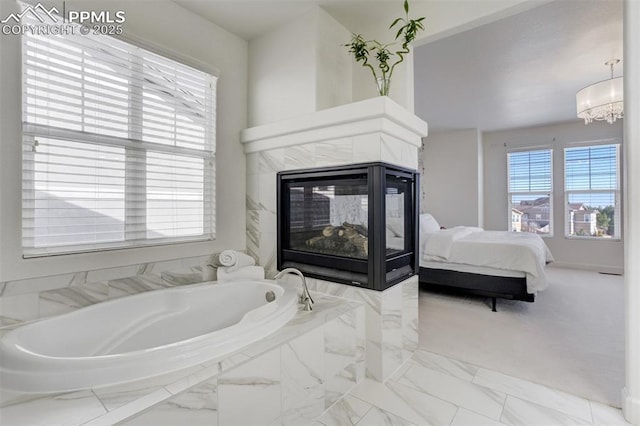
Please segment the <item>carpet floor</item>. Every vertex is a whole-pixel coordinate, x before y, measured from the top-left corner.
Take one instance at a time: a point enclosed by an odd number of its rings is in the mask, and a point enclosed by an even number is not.
[[[498,300],[496,314],[490,310],[490,299],[474,296],[464,296],[420,290],[419,339],[420,347],[432,352],[515,376],[620,408],[620,393],[624,383],[624,286],[622,277],[591,272],[548,267],[549,287],[538,295],[534,303]]]

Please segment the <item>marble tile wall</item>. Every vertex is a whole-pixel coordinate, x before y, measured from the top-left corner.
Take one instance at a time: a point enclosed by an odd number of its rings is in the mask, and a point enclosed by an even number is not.
[[[246,197],[247,213],[246,235],[247,239],[247,252],[256,258],[261,266],[265,267],[268,277],[272,277],[276,272],[276,173],[280,171],[317,167],[334,166],[378,161],[382,161],[414,169],[418,169],[418,148],[397,138],[381,133],[371,133],[357,136],[329,140],[266,150],[247,154],[247,193]]]
[[[307,279],[308,286],[311,290],[365,303],[364,317],[360,319],[366,323],[365,362],[365,368],[366,376],[382,382],[386,380],[411,357],[417,349],[418,343],[418,277],[414,276],[382,292],[376,291],[315,279]]]
[[[62,314],[79,308],[111,299],[141,292],[169,287],[177,285],[201,282],[206,279],[205,265],[210,262],[210,255],[173,260],[112,268],[0,283],[0,334],[4,328],[15,326],[24,322],[44,317]]]
[[[217,376],[185,391],[121,424],[134,425],[206,424],[211,425],[292,425],[309,424],[347,394],[364,379],[364,306],[360,305],[328,321],[323,325],[285,342],[278,347],[256,356]]]
[[[281,148],[275,148],[247,154],[247,252],[256,258],[259,264],[265,267],[267,278],[276,274],[277,227],[276,218],[276,173],[280,171],[314,167],[333,166],[378,161],[382,161],[414,169],[418,168],[418,147],[386,133],[374,132],[351,137],[325,140]],[[363,320],[366,324],[366,375],[380,381],[388,377],[411,356],[417,347],[418,283],[416,278],[383,292],[376,292],[343,285],[315,280],[309,280],[313,290],[364,302],[366,307]],[[343,371],[335,379],[336,386],[353,372]]]

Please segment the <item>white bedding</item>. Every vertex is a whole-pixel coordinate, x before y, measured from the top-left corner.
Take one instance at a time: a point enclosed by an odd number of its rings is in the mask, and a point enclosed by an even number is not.
[[[503,231],[484,231],[480,228],[470,227],[456,227],[450,229],[429,233],[421,233],[420,238],[421,258],[425,260],[455,263],[524,272],[527,278],[527,291],[532,294],[545,289],[548,285],[544,269],[546,263],[552,262],[553,258],[545,243],[539,235],[527,233],[519,233]]]

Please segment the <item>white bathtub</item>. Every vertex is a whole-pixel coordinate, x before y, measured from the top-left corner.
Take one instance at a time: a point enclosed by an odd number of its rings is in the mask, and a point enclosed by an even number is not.
[[[212,285],[207,283],[149,292],[97,304],[66,314],[26,325],[7,333],[0,342],[0,384],[3,389],[28,393],[41,393],[69,391],[112,385],[150,377],[196,365],[210,359],[232,352],[277,330],[290,320],[297,311],[297,288],[266,281],[243,281]],[[265,295],[272,290],[277,298],[268,304]]]

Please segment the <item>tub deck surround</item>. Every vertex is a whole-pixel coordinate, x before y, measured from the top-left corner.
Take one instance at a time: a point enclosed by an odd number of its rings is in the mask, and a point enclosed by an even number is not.
[[[277,231],[276,212],[276,172],[317,167],[327,167],[370,162],[383,162],[418,170],[418,150],[428,132],[428,124],[387,97],[376,97],[369,99],[320,111],[311,114],[243,130],[240,137],[247,157],[247,189],[246,193],[247,217],[247,251],[265,268],[268,278],[276,274]],[[417,348],[418,287],[415,276],[383,292],[370,292],[338,284],[311,280],[316,283],[315,291],[328,292],[366,303],[367,335],[366,355],[368,376],[381,381],[390,376]]]
[[[273,282],[244,280],[218,284],[206,283],[149,292],[98,304],[63,315],[28,324],[5,335],[0,342],[0,381],[3,389],[31,393],[72,391],[111,385],[154,376],[196,365],[215,357],[230,353],[272,333],[289,321],[297,311],[297,287],[287,284],[279,285]],[[269,303],[264,296],[268,293],[274,294],[275,300]]]
[[[129,424],[156,424],[155,419],[175,418],[174,424],[255,424],[254,419],[273,424],[305,424],[317,417],[364,378],[364,306],[360,303],[320,294],[313,294],[315,302],[312,312],[298,312],[294,318],[273,334],[229,355],[212,359],[187,369],[153,378],[116,386],[44,396],[37,396],[1,391],[2,422],[8,424],[48,425],[52,424],[101,425],[120,423]]]

